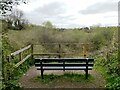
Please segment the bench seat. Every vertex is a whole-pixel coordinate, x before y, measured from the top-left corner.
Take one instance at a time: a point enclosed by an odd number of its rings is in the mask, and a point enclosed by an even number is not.
[[[45,70],[63,70],[65,68],[61,66],[60,68],[60,66],[58,67],[53,66],[55,67],[47,67],[49,66],[45,67],[46,66],[42,67],[44,71]],[[66,65],[65,70],[86,70],[86,67],[85,66],[81,67],[79,66],[75,67],[77,66],[73,67],[67,67]],[[89,65],[88,70],[92,70],[93,67],[90,67]],[[37,67],[37,70],[41,70],[41,68],[39,67]]]

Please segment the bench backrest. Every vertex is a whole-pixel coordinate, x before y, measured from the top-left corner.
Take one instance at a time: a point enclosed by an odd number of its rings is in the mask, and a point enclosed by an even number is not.
[[[66,68],[71,67],[68,69],[75,70],[73,69],[81,70],[79,69],[83,70],[84,68],[84,71],[87,67],[88,70],[92,70],[92,68],[94,64],[94,59],[84,58],[85,59],[75,58],[36,58],[35,61],[35,66],[38,67],[42,67],[40,66],[45,67],[50,67],[45,69],[48,70],[51,69],[55,70],[58,69],[57,67],[59,67],[59,71],[60,70],[62,70]],[[53,67],[55,68],[50,68],[52,67]],[[80,68],[81,66],[83,68]],[[78,66],[79,68],[77,68]],[[44,68],[42,68],[44,69],[46,68]]]

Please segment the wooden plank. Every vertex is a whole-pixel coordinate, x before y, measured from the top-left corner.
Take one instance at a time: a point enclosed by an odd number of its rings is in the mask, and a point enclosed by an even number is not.
[[[24,47],[24,48],[10,54],[13,56],[14,56],[30,48],[32,46],[30,45],[26,46],[28,47]]]
[[[22,60],[15,65],[16,68],[22,64],[24,62],[30,57],[31,57],[31,53],[30,55],[28,55]]]
[[[80,45],[87,44],[88,45],[92,43],[84,43],[72,42],[65,42],[57,43],[53,42],[49,43],[44,42],[46,43],[42,42],[40,43],[42,44],[33,44],[35,45],[48,44],[72,44],[70,45],[75,44],[79,44]]]
[[[31,44],[31,56],[32,54],[31,58],[33,61],[34,56],[33,58],[33,44]]]
[[[86,58],[36,58],[35,61],[38,62],[41,60],[47,62],[53,62],[54,61],[56,62],[59,61],[57,62],[65,60],[66,61],[71,61],[69,62],[74,61],[81,61],[86,62]],[[94,61],[94,59],[89,59],[88,60],[89,63],[89,60],[92,61]]]
[[[22,59],[22,52],[20,52],[19,55],[19,61],[23,60]]]
[[[34,55],[46,56],[52,55],[51,56],[59,55],[59,53],[44,53],[38,54],[40,53],[36,54],[38,53],[32,55]]]
[[[64,69],[61,65],[61,67],[45,67],[41,68],[44,70],[63,70]],[[66,70],[86,70],[86,67],[65,67],[65,71]],[[92,70],[93,67],[88,67],[88,70]],[[37,70],[41,70],[41,69],[40,67],[37,67]]]
[[[43,63],[42,65],[44,66],[51,66],[49,67],[57,66],[55,67],[63,66],[64,67],[69,66],[73,67],[73,66],[77,67],[75,66],[86,66],[86,63],[66,63],[68,64],[64,63],[66,64],[60,63]],[[41,65],[40,63],[35,63],[36,68],[37,67],[40,67]],[[88,64],[88,66],[93,66],[93,63],[89,63],[91,64]]]
[[[79,54],[77,53],[35,53],[32,55],[42,55],[40,56],[45,55],[60,55],[58,54],[65,55],[70,55]]]

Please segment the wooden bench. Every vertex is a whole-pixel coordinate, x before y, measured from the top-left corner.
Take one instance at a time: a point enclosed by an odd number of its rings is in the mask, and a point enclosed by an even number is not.
[[[62,71],[69,70],[84,70],[86,73],[86,80],[88,77],[88,70],[92,70],[94,63],[94,59],[86,58],[83,59],[79,58],[36,58],[35,61],[35,68],[36,66],[37,70],[41,70],[41,76],[43,80],[43,74],[44,70],[64,70]]]

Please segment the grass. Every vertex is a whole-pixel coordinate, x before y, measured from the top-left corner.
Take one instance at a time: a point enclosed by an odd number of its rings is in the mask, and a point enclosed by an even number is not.
[[[93,80],[95,79],[89,74],[88,77],[88,79],[85,79],[85,75],[83,74],[77,74],[69,73],[65,73],[62,75],[53,75],[55,74],[44,75],[44,79],[41,79],[41,76],[38,76],[33,79],[34,82],[39,82],[40,83],[49,85],[50,84],[54,85],[56,83],[57,84],[58,83],[69,82],[76,83],[80,83],[85,84],[83,83],[88,83]]]
[[[95,67],[94,67],[104,78],[106,82],[106,83],[105,87],[112,90],[119,90],[120,88],[120,76],[115,72],[109,73],[111,72],[108,70],[108,67],[103,66],[98,62],[100,61],[97,61]],[[108,65],[110,63],[111,66],[112,67],[114,67],[112,65],[113,63],[111,63],[109,61]],[[115,63],[114,61],[114,64],[115,65],[118,65]],[[113,60],[115,61],[115,59]],[[115,69],[113,70],[115,71]],[[112,55],[112,57],[113,57],[113,56]],[[117,66],[114,66],[115,67]]]
[[[103,78],[108,77],[108,75],[106,71],[107,71],[105,67],[99,65],[95,65],[94,68],[101,74],[103,74],[101,75],[105,77]]]

